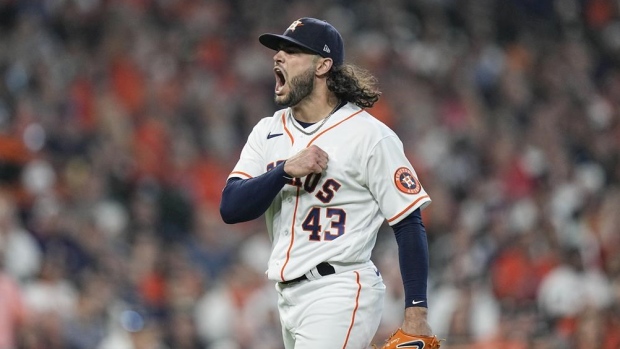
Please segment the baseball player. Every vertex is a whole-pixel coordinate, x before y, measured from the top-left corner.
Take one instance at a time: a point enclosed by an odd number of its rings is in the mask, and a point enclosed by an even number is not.
[[[266,274],[275,284],[284,343],[286,349],[360,349],[368,347],[380,323],[385,289],[380,273],[370,259],[379,228],[385,220],[393,227],[399,248],[399,256],[406,297],[404,323],[396,335],[417,335],[407,343],[398,339],[399,347],[422,348],[420,340],[434,339],[426,320],[428,259],[427,239],[419,211],[432,201],[421,185],[412,166],[404,154],[402,143],[395,133],[365,110],[377,101],[380,94],[374,87],[374,78],[363,70],[344,62],[344,46],[340,33],[327,22],[311,18],[302,18],[293,22],[282,35],[264,34],[259,37],[260,44],[274,50],[275,102],[284,108],[259,121],[250,134],[223,191],[220,210],[223,220],[230,224],[255,219],[264,214],[272,247]],[[439,347],[427,344],[425,348]]]

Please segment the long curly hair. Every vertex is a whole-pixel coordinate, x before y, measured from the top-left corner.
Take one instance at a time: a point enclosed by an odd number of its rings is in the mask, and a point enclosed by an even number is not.
[[[327,85],[329,90],[336,94],[339,99],[351,102],[362,108],[370,108],[377,102],[381,94],[376,86],[377,80],[371,73],[364,69],[350,64],[346,64],[332,68],[329,72],[327,78]]]

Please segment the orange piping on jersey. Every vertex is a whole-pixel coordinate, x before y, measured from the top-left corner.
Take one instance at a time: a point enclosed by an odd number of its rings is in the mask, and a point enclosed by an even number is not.
[[[281,269],[280,276],[283,282],[284,280],[285,282],[284,275],[284,270],[288,263],[290,258],[290,254],[294,242],[295,228],[296,215],[298,207],[299,200],[300,194],[300,187],[297,187],[297,193],[294,212],[293,213],[293,217],[291,227],[291,231],[290,233],[291,235],[289,247],[287,251],[286,258],[285,262]]]
[[[358,289],[355,302],[355,308],[354,308],[352,316],[351,321],[344,344],[342,348],[345,349],[348,343],[348,340],[350,336],[350,334],[354,325],[357,309],[358,311],[359,303],[359,299],[361,291],[360,275],[356,270],[355,272],[356,276],[356,280],[358,287]]]
[[[419,201],[430,197],[428,195],[424,195],[416,200],[406,208],[402,211],[393,217],[387,220],[388,222],[392,222],[393,221],[399,217],[407,211],[412,207],[418,203]]]
[[[249,178],[253,178],[254,177],[244,172],[238,171],[234,171],[228,176],[231,176],[235,174],[237,175],[241,175]]]
[[[328,131],[334,128],[344,122],[355,116],[365,110],[363,109],[362,109],[358,111],[344,119],[328,128],[324,130],[318,134],[309,142],[307,146],[309,147],[316,139]]]
[[[284,111],[281,118],[282,120],[283,127],[288,136],[291,141],[292,145],[294,143],[294,139],[291,133],[286,126],[285,116],[286,114]]]

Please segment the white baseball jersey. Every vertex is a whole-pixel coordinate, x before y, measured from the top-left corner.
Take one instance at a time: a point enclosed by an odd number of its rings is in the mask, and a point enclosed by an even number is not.
[[[268,278],[275,281],[291,280],[305,274],[321,262],[346,263],[368,262],[375,243],[378,231],[385,218],[391,226],[415,210],[430,203],[430,198],[422,187],[412,166],[405,156],[402,143],[394,132],[367,112],[349,102],[333,114],[323,126],[318,123],[307,128],[305,132],[311,132],[317,127],[321,128],[310,136],[300,132],[295,126],[301,128],[288,109],[280,110],[271,117],[264,118],[254,127],[243,149],[239,160],[229,177],[251,178],[259,176],[310,145],[317,145],[329,155],[328,168],[320,174],[312,174],[303,178],[291,180],[278,194],[265,214],[269,236],[272,242],[272,251],[267,269]]]

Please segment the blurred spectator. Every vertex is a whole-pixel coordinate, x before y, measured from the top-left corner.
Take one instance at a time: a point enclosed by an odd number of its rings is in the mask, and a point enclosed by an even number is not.
[[[41,263],[41,252],[37,242],[29,232],[24,229],[20,222],[20,218],[15,204],[7,192],[0,191],[0,249],[4,259],[2,262],[7,273],[21,282],[26,282],[38,273]]]
[[[500,306],[492,294],[487,283],[482,280],[471,279],[467,280],[459,280],[451,284],[445,284],[437,289],[432,304],[434,311],[429,321],[435,332],[442,338],[450,338],[450,344],[465,344],[475,341],[487,340],[493,335],[500,331],[505,319],[500,319],[501,315]]]
[[[101,349],[172,349],[166,346],[162,337],[161,324],[146,311],[139,309],[126,308],[120,304],[116,304],[120,307],[116,307],[112,313],[112,322],[109,333],[96,348]]]
[[[4,258],[0,258],[0,344],[0,348],[13,349],[18,347],[20,336],[23,335],[23,328],[27,319],[27,309],[17,281],[9,274],[4,270]],[[0,257],[3,257],[3,253],[0,249]]]
[[[543,314],[555,320],[570,319],[575,317],[589,307],[600,310],[610,306],[613,300],[609,282],[605,275],[596,269],[584,267],[582,256],[578,249],[569,247],[564,250],[562,263],[548,273],[542,281],[540,286],[537,300]]]
[[[45,255],[41,270],[36,278],[26,284],[23,289],[24,300],[32,315],[28,327],[27,339],[31,347],[41,346],[49,348],[63,348],[67,346],[62,327],[63,323],[75,316],[78,293],[74,287],[64,274],[65,270],[61,260],[51,252],[49,255]]]
[[[189,258],[192,264],[202,271],[204,277],[208,280],[216,280],[221,277],[222,272],[227,269],[232,262],[234,255],[234,248],[239,238],[229,227],[223,224],[220,217],[216,213],[203,206],[196,213],[194,221],[193,233],[185,242]]]
[[[194,315],[199,334],[202,339],[217,348],[231,340],[235,341],[243,348],[249,347],[258,348],[281,348],[281,332],[275,299],[272,290],[273,285],[264,278],[265,268],[269,255],[270,246],[265,233],[261,235],[255,234],[244,241],[238,249],[238,259],[222,271],[222,278],[197,301]]]
[[[247,298],[248,294],[252,291],[247,286],[248,278],[251,274],[248,266],[244,266],[240,264],[234,264],[226,270],[221,282],[215,285],[213,290],[204,294],[198,302],[194,314],[200,337],[207,343],[216,343],[234,337],[237,331],[237,327],[243,326],[241,321],[240,310]]]
[[[587,308],[582,310],[577,318],[575,326],[575,331],[573,336],[574,346],[576,349],[595,348],[602,348],[605,341],[606,329],[604,313],[601,311],[594,308]]]
[[[196,324],[193,317],[189,312],[178,311],[170,316],[170,327],[167,332],[169,332],[165,340],[167,347],[178,349],[206,349],[210,348],[199,338],[196,328]]]
[[[518,309],[508,305],[507,309],[503,309],[501,318],[498,322],[498,326],[495,332],[491,335],[480,339],[472,344],[469,348],[483,348],[487,349],[498,348],[509,348],[513,349],[528,348],[531,341],[537,325],[536,313],[532,308]]]
[[[78,298],[76,304],[75,315],[64,320],[63,325],[63,334],[66,339],[66,344],[68,349],[79,349],[96,348],[107,334],[107,306],[111,302],[113,294],[113,287],[111,287],[103,274],[92,274],[83,279],[79,291]]]

